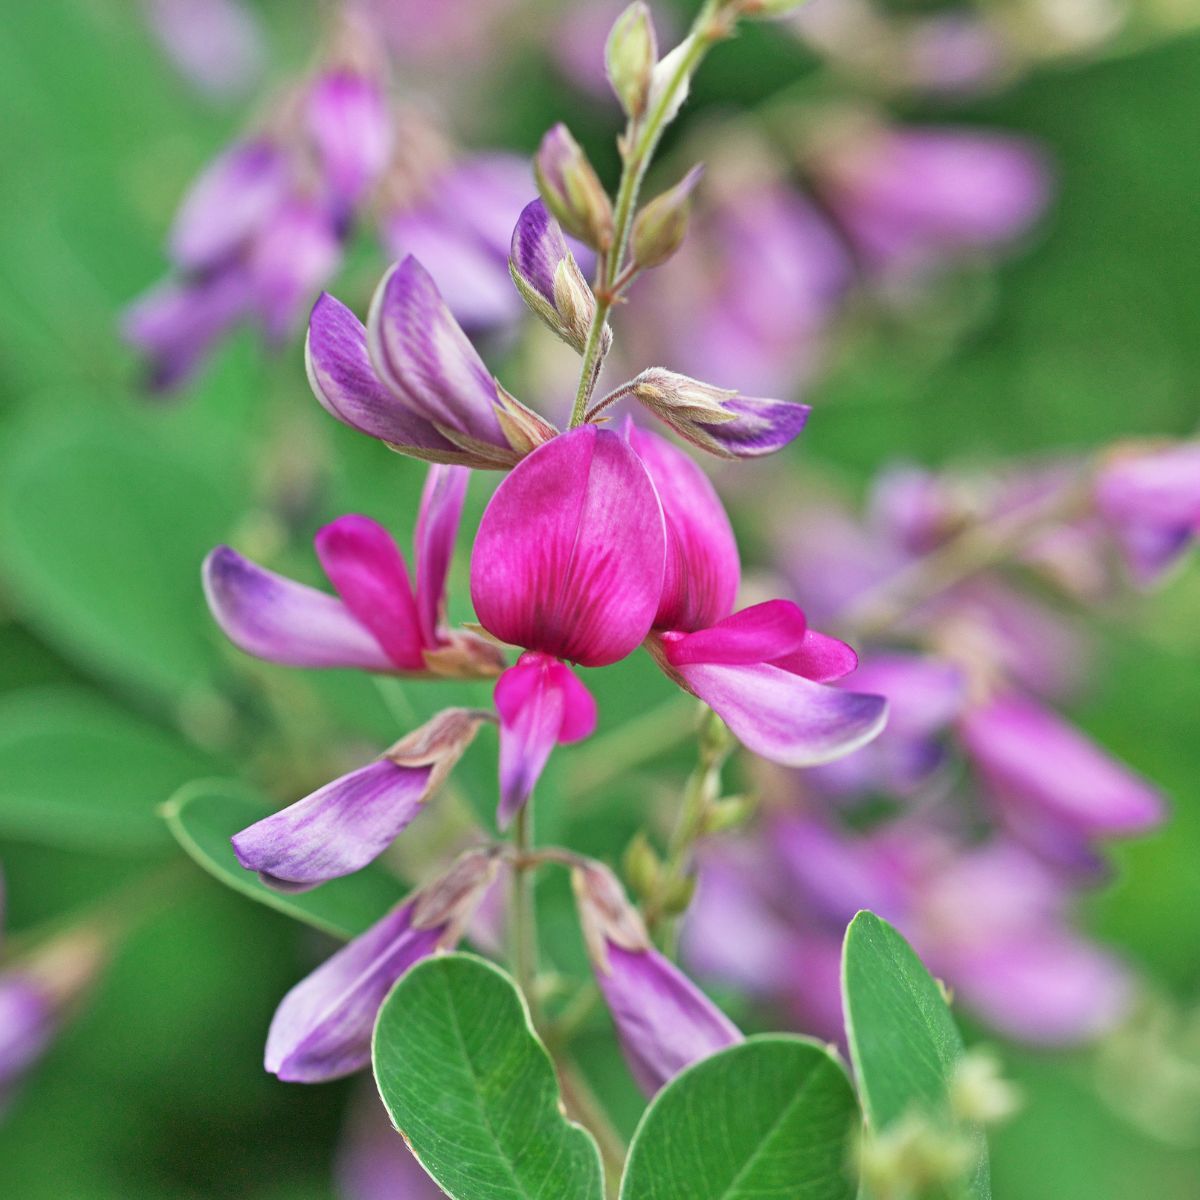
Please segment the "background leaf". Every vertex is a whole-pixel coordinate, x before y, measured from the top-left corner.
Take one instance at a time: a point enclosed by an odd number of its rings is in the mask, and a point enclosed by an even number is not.
[[[850,1138],[857,1126],[858,1112],[853,1090],[843,1067],[827,1049],[808,1039],[786,1035],[761,1035],[721,1052],[684,1071],[662,1090],[647,1110],[633,1139],[620,1200],[763,1200],[786,1196],[790,1200],[847,1200],[856,1192],[848,1172]]]
[[[455,954],[421,961],[400,980],[380,1011],[374,1041],[374,1070],[380,1093],[393,1120],[426,1170],[454,1200],[602,1200],[603,1184],[599,1152],[590,1134],[562,1117],[552,1061],[532,1029],[524,1002],[510,978],[493,965],[471,955]]]
[[[949,1127],[953,1125],[948,1088],[965,1048],[940,988],[905,939],[889,923],[866,911],[856,914],[847,931],[843,955],[843,1001],[850,1051],[867,1120],[879,1132],[913,1110]],[[991,1194],[986,1142],[980,1129],[971,1129],[978,1155],[967,1194],[975,1200],[986,1200]]]
[[[348,877],[332,880],[309,892],[289,894],[273,891],[238,863],[230,843],[231,836],[267,814],[271,808],[246,785],[234,780],[199,780],[185,786],[168,801],[162,811],[171,832],[191,858],[222,883],[266,905],[344,940],[363,932],[403,898],[405,890],[402,883],[380,867],[369,867]]]
[[[113,705],[107,698],[81,688],[59,686],[23,689],[0,697],[0,835],[65,847],[91,850],[141,851],[168,846],[170,839],[157,811],[162,799],[187,781],[213,769],[213,762],[172,734]]]

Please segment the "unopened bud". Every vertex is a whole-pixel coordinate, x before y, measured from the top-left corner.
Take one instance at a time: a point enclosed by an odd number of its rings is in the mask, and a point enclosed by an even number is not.
[[[662,912],[666,917],[677,917],[685,913],[690,906],[696,890],[697,882],[695,875],[684,875],[671,880],[664,890],[660,903]]]
[[[974,1162],[975,1150],[968,1138],[954,1130],[936,1125],[920,1113],[910,1112],[880,1132],[867,1132],[860,1143],[858,1156],[862,1182],[869,1194],[883,1197],[922,1196],[942,1191],[962,1181]]]
[[[984,1125],[991,1125],[1006,1120],[1020,1109],[1022,1101],[1020,1089],[1002,1076],[999,1062],[993,1055],[985,1051],[972,1050],[960,1060],[950,1082],[950,1097],[952,1110],[961,1120]]]
[[[645,111],[654,67],[657,60],[657,41],[650,12],[643,0],[636,0],[618,17],[611,30],[606,47],[606,69],[611,86],[627,115],[636,119]]]
[[[651,200],[638,215],[634,224],[632,238],[634,262],[641,268],[651,268],[662,264],[675,254],[686,236],[691,208],[691,194],[703,171],[703,165],[697,165],[675,186]]]
[[[623,859],[624,874],[632,891],[643,900],[654,895],[658,889],[661,872],[661,861],[644,833],[638,832],[627,847]]]
[[[717,800],[709,806],[704,818],[703,833],[709,835],[729,831],[743,826],[753,814],[757,806],[757,798],[752,795],[738,795]]]
[[[611,202],[590,162],[564,124],[558,123],[547,132],[534,159],[534,171],[539,191],[545,204],[564,230],[598,251],[604,251],[611,245],[613,230],[613,215]]]

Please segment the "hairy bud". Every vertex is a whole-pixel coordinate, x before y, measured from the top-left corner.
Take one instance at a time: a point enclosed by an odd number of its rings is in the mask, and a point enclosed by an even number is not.
[[[650,12],[643,0],[636,0],[618,17],[611,30],[606,47],[606,70],[612,88],[627,115],[633,118],[641,117],[646,108],[654,66],[657,60],[657,41]]]
[[[703,171],[703,165],[697,165],[675,186],[651,200],[638,215],[634,224],[632,238],[634,262],[641,268],[652,268],[666,262],[680,247],[687,233],[691,206],[691,194]]]
[[[534,160],[534,171],[539,191],[547,207],[566,232],[598,251],[605,251],[611,244],[613,233],[613,215],[611,202],[590,162],[564,124],[560,123],[550,129],[544,137]]]

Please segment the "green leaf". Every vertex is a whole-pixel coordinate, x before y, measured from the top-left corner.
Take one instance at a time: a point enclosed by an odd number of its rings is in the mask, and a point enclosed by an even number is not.
[[[135,422],[111,413],[62,421],[30,420],[13,439],[0,470],[0,566],[22,617],[66,656],[118,682],[179,700],[203,687],[214,672],[218,639],[204,605],[199,573],[204,554],[227,536],[242,501],[187,457],[142,431]]]
[[[94,851],[142,851],[170,845],[157,811],[161,799],[188,780],[213,769],[213,762],[169,733],[83,688],[49,686],[19,690],[0,697],[0,835],[57,846]]]
[[[941,989],[904,938],[889,924],[868,911],[858,912],[847,930],[842,962],[842,990],[850,1051],[866,1116],[873,1129],[881,1131],[910,1113],[919,1113],[950,1131],[959,1128],[951,1112],[949,1085],[964,1052],[963,1043]],[[986,1200],[991,1194],[986,1141],[979,1128],[962,1128],[977,1144],[977,1161],[965,1194],[976,1200]]]
[[[411,969],[397,984],[382,1007],[376,1027],[373,1052],[376,1081],[391,1118],[425,1169],[453,1200],[602,1200],[604,1183],[598,1150],[590,1134],[562,1116],[553,1064],[533,1030],[525,1003],[511,979],[495,966],[468,954],[453,954],[425,960]]]
[[[268,814],[271,808],[246,785],[234,780],[199,780],[182,787],[162,808],[162,814],[171,832],[190,857],[221,882],[266,905],[335,936],[348,939],[368,929],[404,896],[403,885],[383,869],[373,866],[346,877],[330,881],[309,892],[291,894],[274,891],[238,863],[230,842],[231,836]]]
[[[851,1200],[855,1190],[848,1171],[850,1139],[857,1128],[858,1112],[853,1090],[843,1067],[825,1047],[799,1036],[765,1035],[751,1038],[687,1069],[669,1083],[647,1109],[634,1136],[620,1195],[625,1200]]]

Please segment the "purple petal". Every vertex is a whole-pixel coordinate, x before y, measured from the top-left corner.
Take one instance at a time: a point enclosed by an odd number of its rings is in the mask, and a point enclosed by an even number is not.
[[[397,668],[416,671],[424,669],[423,644],[416,600],[404,560],[390,534],[379,524],[364,516],[352,514],[341,517],[321,529],[315,539],[316,552],[323,568],[349,610],[374,636]]]
[[[842,678],[855,671],[858,665],[858,654],[847,644],[838,639],[808,628],[800,645],[796,650],[768,661],[781,669],[819,683],[828,683]],[[866,687],[860,680],[857,686]]]
[[[341,1135],[335,1166],[335,1194],[338,1200],[445,1200],[445,1194],[425,1171],[392,1124],[373,1084],[351,1102],[348,1119]]]
[[[192,272],[210,268],[237,251],[242,244],[264,226],[283,202],[290,181],[286,157],[280,148],[263,138],[233,145],[208,165],[186,194],[169,235],[171,257],[177,265]]]
[[[774,453],[793,441],[805,427],[811,409],[808,405],[785,401],[755,398],[737,395],[725,401],[724,408],[739,415],[732,421],[703,425],[703,432],[728,456],[739,459],[752,458]]]
[[[670,668],[686,688],[713,709],[747,748],[773,761],[792,767],[811,766],[842,758],[878,736],[886,721],[887,702],[880,696],[851,692],[818,684],[769,664],[690,664]]]
[[[304,891],[328,880],[353,873],[377,858],[421,810],[433,771],[433,766],[403,767],[384,759],[340,777],[303,799],[249,827],[231,839],[240,865],[259,874],[265,883],[285,891]]]
[[[776,661],[780,657],[797,653],[805,641],[806,625],[804,614],[794,603],[784,600],[771,600],[739,611],[709,627],[683,636],[669,643],[668,655],[672,666],[703,663],[745,664]]]
[[[888,736],[895,734],[910,737],[927,736],[945,728],[962,710],[967,698],[967,681],[962,669],[950,661],[921,655],[887,654],[872,657],[858,669],[854,686],[885,696],[889,701]]]
[[[622,1051],[637,1084],[648,1095],[654,1094],[684,1068],[743,1040],[740,1030],[675,966],[655,950],[632,951],[607,943],[607,970],[598,964],[595,973],[601,991],[614,1020]]]
[[[626,428],[627,438],[645,466],[660,499],[666,523],[666,569],[659,606],[654,619],[654,628],[691,631],[708,627],[730,614],[740,582],[740,565],[736,541],[727,515],[709,479],[694,461],[664,439],[629,423]]]
[[[534,789],[555,744],[578,741],[590,735],[596,724],[595,701],[566,665],[537,653],[527,653],[496,682],[495,704],[500,717],[500,800],[497,817],[499,828],[506,829]]]
[[[465,467],[435,466],[429,470],[419,509],[414,539],[415,547],[416,601],[422,638],[426,646],[438,645],[438,629],[443,617],[446,584],[470,473]]]
[[[324,292],[317,301],[311,314],[306,347],[306,364],[311,387],[318,400],[331,415],[350,427],[399,447],[432,451],[439,455],[460,453],[457,447],[437,431],[430,422],[415,415],[398,400],[376,375],[368,354],[366,330],[349,308]]]
[[[339,599],[261,568],[224,545],[209,553],[203,568],[204,587],[210,610],[225,634],[243,651],[268,661],[300,667],[345,667],[384,672],[395,671],[395,665],[367,627],[361,623]]]
[[[478,441],[510,452],[494,411],[497,395],[495,381],[445,304],[431,276],[411,255],[387,273],[375,294],[367,324],[370,355],[379,375],[415,414]]]
[[[348,209],[357,203],[377,179],[388,162],[392,145],[392,128],[385,95],[378,81],[351,70],[344,69],[327,73],[318,78],[309,94],[306,111],[308,130],[321,162],[326,182],[342,208]]]
[[[4,1105],[16,1084],[44,1053],[51,1039],[56,1024],[52,1005],[45,991],[15,969],[0,975],[0,1106]]]
[[[965,747],[1001,804],[1035,816],[1040,812],[1086,836],[1136,833],[1156,826],[1164,817],[1164,799],[1149,783],[1107,754],[1067,722],[1028,699],[1008,695],[969,711],[960,724]]]
[[[346,945],[285,995],[271,1023],[265,1054],[265,1069],[288,1082],[321,1082],[353,1073],[369,1064],[371,1035],[379,1008],[394,983],[413,964],[436,950],[445,931],[443,926],[417,930],[411,924],[415,902],[410,900],[397,907],[364,933]]]
[[[472,552],[470,594],[482,625],[499,640],[587,666],[607,665],[627,656],[646,637],[659,602],[663,582],[665,539],[662,512],[655,490],[639,458],[616,433],[586,425],[556,437],[534,450],[503,480],[484,513]]]
[[[514,268],[547,302],[551,307],[555,308],[554,281],[557,267],[570,253],[561,229],[551,216],[540,199],[535,199],[523,209],[512,233],[510,259]]]

